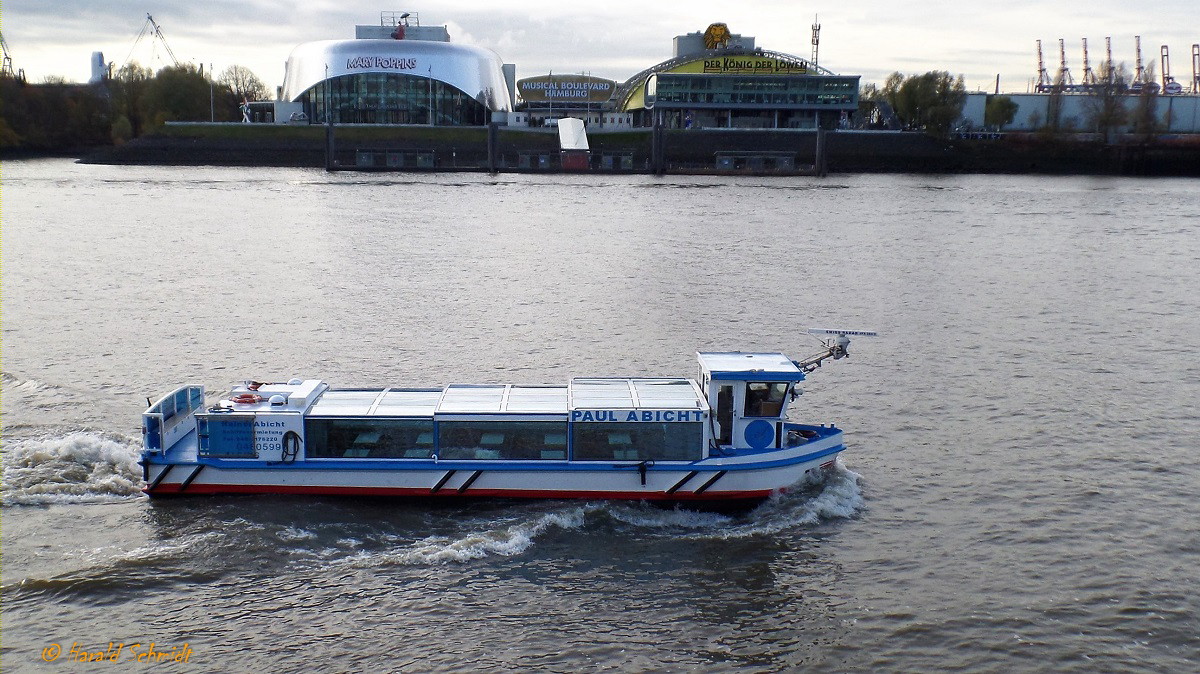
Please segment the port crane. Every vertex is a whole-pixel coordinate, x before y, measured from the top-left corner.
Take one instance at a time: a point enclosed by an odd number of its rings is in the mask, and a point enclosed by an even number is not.
[[[1035,88],[1035,92],[1042,93],[1050,90],[1053,85],[1049,78],[1044,61],[1042,47],[1042,42],[1040,39],[1036,41],[1037,45],[1038,71],[1038,80]]]
[[[1192,66],[1193,72],[1192,95],[1200,95],[1200,43],[1192,44]]]
[[[1093,86],[1097,84],[1095,74],[1090,66],[1088,50],[1088,42],[1086,37],[1082,38],[1083,62],[1083,75],[1082,84],[1086,86]]]
[[[1140,35],[1135,37],[1136,58],[1135,65],[1135,74],[1129,88],[1130,92],[1139,95],[1145,92],[1153,94],[1159,92],[1160,88],[1159,84],[1149,77],[1148,70],[1143,65]]]
[[[1059,88],[1069,90],[1074,87],[1074,80],[1067,65],[1065,51],[1065,40],[1060,38],[1059,40],[1060,54],[1060,67],[1056,77],[1055,85]]]
[[[162,32],[160,27],[154,19],[151,14],[147,13],[145,21],[124,63],[128,63],[133,53],[140,41],[148,35],[156,39],[161,43],[174,66],[179,66],[180,62],[175,55]]]
[[[1175,80],[1175,78],[1170,74],[1169,51],[1167,45],[1161,45],[1161,51],[1162,73],[1162,93],[1170,95],[1177,95],[1183,93],[1183,85]]]
[[[1136,55],[1134,81],[1139,88],[1144,81],[1145,71],[1143,67],[1140,35],[1135,37],[1135,43]]]
[[[25,75],[23,69],[15,70],[13,64],[9,47],[1,32],[0,34],[0,48],[2,48],[2,71],[0,71],[0,76],[8,77],[12,77],[21,81],[25,81]]]

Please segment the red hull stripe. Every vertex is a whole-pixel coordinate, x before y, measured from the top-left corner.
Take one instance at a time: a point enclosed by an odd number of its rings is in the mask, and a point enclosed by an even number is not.
[[[552,499],[619,500],[655,500],[678,501],[696,500],[711,501],[761,499],[771,496],[772,490],[739,491],[735,492],[706,492],[699,494],[684,492],[667,493],[659,492],[600,492],[537,490],[471,489],[468,493],[460,494],[453,490],[434,494],[427,488],[370,487],[281,485],[192,484],[184,491],[180,491],[180,483],[163,483],[152,491],[146,490],[151,496],[161,496],[203,494],[268,494],[339,495],[427,497],[441,498],[449,497]]]

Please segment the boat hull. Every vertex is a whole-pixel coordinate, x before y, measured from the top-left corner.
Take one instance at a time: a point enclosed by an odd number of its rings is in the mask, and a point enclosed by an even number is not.
[[[433,499],[544,499],[641,500],[668,503],[740,503],[760,501],[816,475],[831,464],[844,447],[836,436],[782,457],[778,455],[722,458],[677,465],[645,463],[607,463],[600,465],[575,462],[565,465],[456,461],[427,461],[419,465],[397,466],[383,462],[307,461],[291,464],[267,463],[243,464],[227,461],[145,464],[148,495],[162,497],[214,494],[279,494],[390,497]]]

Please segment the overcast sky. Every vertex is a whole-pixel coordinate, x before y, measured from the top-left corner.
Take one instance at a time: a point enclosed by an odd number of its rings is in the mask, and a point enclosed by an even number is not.
[[[1081,38],[1087,37],[1093,68],[1104,58],[1104,37],[1112,36],[1114,61],[1134,66],[1134,35],[1142,35],[1143,59],[1157,63],[1161,44],[1170,45],[1172,74],[1187,87],[1192,75],[1191,45],[1200,42],[1200,2],[1194,0],[1054,2],[1015,0],[1005,2],[868,0],[799,2],[707,0],[640,2],[617,0],[584,3],[538,0],[453,0],[397,3],[391,6],[357,0],[12,0],[3,3],[0,25],[14,62],[35,83],[50,75],[86,82],[91,52],[102,51],[106,60],[120,66],[128,59],[158,68],[168,63],[164,49],[148,38],[134,43],[150,12],[179,60],[212,65],[218,72],[235,63],[251,68],[271,89],[283,82],[285,59],[296,44],[312,40],[353,38],[355,24],[379,24],[381,10],[418,12],[422,25],[448,25],[452,41],[486,47],[517,66],[518,77],[575,72],[622,80],[670,56],[673,36],[702,30],[712,22],[726,22],[733,33],[756,37],[756,46],[808,58],[811,52],[811,25],[816,14],[822,23],[819,64],[839,74],[862,74],[864,82],[880,82],[891,72],[918,73],[936,69],[964,75],[969,88],[991,90],[998,73],[1003,91],[1024,92],[1036,74],[1035,40],[1042,39],[1051,73],[1058,68],[1058,38],[1066,39],[1068,65],[1077,79],[1082,73]]]

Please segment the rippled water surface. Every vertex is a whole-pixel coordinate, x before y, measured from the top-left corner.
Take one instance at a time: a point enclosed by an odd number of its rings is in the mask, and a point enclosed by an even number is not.
[[[78,669],[68,651],[126,644],[122,655],[188,646],[195,671],[943,671],[1196,671],[1200,666],[1200,187],[1197,181],[1024,177],[836,176],[825,179],[344,174],[274,169],[101,167],[48,159],[3,165],[3,670]],[[727,515],[597,503],[488,503],[434,507],[388,501],[298,498],[206,498],[152,503],[140,495],[139,417],[146,400],[187,382],[219,391],[236,380],[321,377],[338,386],[495,382],[564,384],[573,375],[693,375],[696,349],[783,350],[798,358],[814,351],[807,325],[878,329],[880,338],[855,340],[852,356],[813,374],[793,418],[844,427],[849,448],[832,475],[746,513]]]

